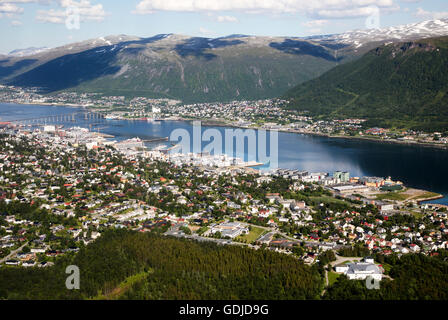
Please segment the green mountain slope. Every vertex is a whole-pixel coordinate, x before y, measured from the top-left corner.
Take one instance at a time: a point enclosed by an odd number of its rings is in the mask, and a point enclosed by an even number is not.
[[[290,99],[290,108],[302,111],[307,111],[311,115],[323,118],[340,118],[353,117],[369,119],[369,125],[408,127],[419,129],[441,130],[448,128],[448,37],[443,37],[382,46],[370,51],[358,60],[336,67],[318,78],[297,86],[286,93],[286,97]]]
[[[31,60],[0,61],[0,81],[12,85],[27,87],[40,87],[48,93],[64,90],[72,90],[130,96],[166,97],[191,102],[200,102],[256,99],[277,97],[299,83],[313,79],[342,62],[348,61],[360,55],[347,45],[333,46],[296,38],[243,36],[239,35],[213,39],[172,35],[160,35],[149,38],[130,38],[125,41],[108,44],[98,40],[96,47],[91,41],[72,53],[65,46],[59,54],[57,49],[51,50]]]

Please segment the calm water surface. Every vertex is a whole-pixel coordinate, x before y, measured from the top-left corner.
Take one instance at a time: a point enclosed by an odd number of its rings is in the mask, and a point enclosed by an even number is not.
[[[383,177],[390,176],[394,179],[402,181],[409,186],[425,189],[443,194],[445,198],[432,202],[448,204],[448,151],[434,148],[381,143],[370,141],[342,139],[279,132],[279,167],[313,171],[333,172],[339,170],[350,172],[352,176],[376,176]],[[192,133],[192,123],[181,121],[163,121],[157,122],[114,120],[84,120],[83,116],[78,116],[76,122],[58,123],[68,127],[75,125],[85,127],[115,136],[115,140],[122,140],[137,136],[143,139],[149,139],[153,137],[168,137],[174,129],[182,128]],[[7,121],[34,118],[52,115],[59,115],[68,114],[82,110],[78,108],[0,104],[0,121]],[[224,133],[225,128],[219,127],[212,127]],[[204,131],[211,127],[204,127]]]

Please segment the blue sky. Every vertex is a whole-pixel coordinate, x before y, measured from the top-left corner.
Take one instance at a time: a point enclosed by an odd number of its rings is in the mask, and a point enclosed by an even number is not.
[[[0,0],[0,53],[7,53],[15,49],[33,47],[54,47],[73,42],[115,34],[125,34],[146,37],[162,33],[175,33],[196,36],[215,37],[233,34],[242,34],[276,36],[304,36],[322,34],[339,33],[355,29],[365,29],[368,17],[379,12],[379,27],[387,27],[432,19],[448,18],[448,0],[261,0],[107,0]],[[76,24],[76,17],[80,18],[79,29]],[[75,18],[67,22],[67,17]]]

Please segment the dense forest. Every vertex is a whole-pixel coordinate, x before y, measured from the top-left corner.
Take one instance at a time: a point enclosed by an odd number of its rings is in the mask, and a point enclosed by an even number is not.
[[[386,278],[381,281],[379,290],[371,290],[367,289],[365,281],[359,281],[349,280],[344,276],[340,276],[337,280],[325,293],[324,298],[334,300],[409,300],[448,300],[448,254],[446,250],[440,251],[436,257],[430,257],[419,254],[413,254],[403,255],[400,259],[396,256],[384,257],[375,257],[377,261],[382,260],[393,267],[389,270],[389,275],[393,280]]]
[[[199,242],[162,236],[156,233],[141,233],[124,230],[109,230],[95,242],[81,249],[77,255],[73,253],[60,258],[52,268],[22,268],[5,266],[0,269],[0,299],[197,299],[255,299],[319,299],[323,288],[323,264],[310,267],[293,257],[263,249],[257,250],[234,246],[222,246],[212,243]],[[325,292],[324,299],[341,300],[351,299],[362,300],[366,299],[383,300],[448,300],[448,253],[445,249],[433,257],[416,254],[404,255],[400,258],[395,255],[389,256],[375,255],[375,260],[390,266],[387,278],[383,279],[379,290],[368,290],[364,281],[352,281],[341,275]],[[80,270],[80,290],[68,290],[65,286],[67,275],[64,269],[69,265],[77,265]],[[324,263],[334,260],[334,256],[329,255]]]
[[[80,299],[109,297],[112,293],[114,298],[147,299],[318,299],[324,282],[317,268],[307,266],[295,258],[266,250],[256,250],[233,246],[219,246],[213,243],[200,243],[187,240],[166,237],[151,233],[141,233],[124,230],[112,230],[106,232],[95,242],[80,250],[78,254],[61,258],[53,267],[24,269],[15,267],[5,267],[0,269],[0,299]],[[81,278],[80,290],[67,290],[65,286],[66,275],[65,268],[69,265],[79,266]],[[118,295],[114,295],[122,283],[136,275],[145,275],[140,277]]]
[[[334,68],[318,78],[297,86],[289,91],[285,97],[291,100],[290,108],[304,112],[310,115],[328,119],[353,117],[369,119],[365,126],[371,127],[376,126],[418,129],[428,131],[446,131],[448,127],[448,72],[448,36],[405,43],[385,45],[369,52],[360,59]]]

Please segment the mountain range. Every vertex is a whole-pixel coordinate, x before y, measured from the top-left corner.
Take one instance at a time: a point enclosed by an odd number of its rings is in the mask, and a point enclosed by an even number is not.
[[[53,48],[32,48],[28,50],[19,50],[5,56],[0,56],[0,83],[26,87],[40,87],[43,93],[51,93],[65,90],[130,96],[167,97],[189,102],[205,102],[256,99],[279,97],[299,84],[315,79],[334,68],[357,60],[374,48],[390,43],[396,43],[431,37],[448,35],[448,19],[421,22],[416,24],[378,30],[362,30],[336,35],[326,35],[303,38],[295,37],[269,37],[238,35],[216,38],[191,37],[173,34],[163,34],[145,38],[123,35],[105,37]]]
[[[322,43],[329,44],[333,43],[353,46],[358,49],[368,43],[389,42],[400,42],[448,35],[448,19],[442,19],[440,20],[429,20],[411,24],[397,26],[388,28],[356,30],[342,34],[314,36],[305,38]]]
[[[119,36],[97,39],[53,49],[27,57],[10,57],[0,60],[0,76],[3,83],[26,87],[40,87],[46,93],[69,89],[86,92],[99,92],[116,95],[131,95],[174,98],[188,102],[223,101],[228,100],[269,98],[278,96],[297,84],[314,78],[342,62],[354,58],[352,52],[342,50],[337,57],[334,49],[308,40],[283,38],[257,37],[238,35],[212,39],[171,34],[163,34],[148,38],[142,38]]]
[[[9,53],[8,52],[8,56],[15,57],[24,57],[34,55],[50,50],[50,48],[46,47],[42,47],[38,48],[34,47],[29,47],[31,48],[22,49],[18,49],[14,50]]]

